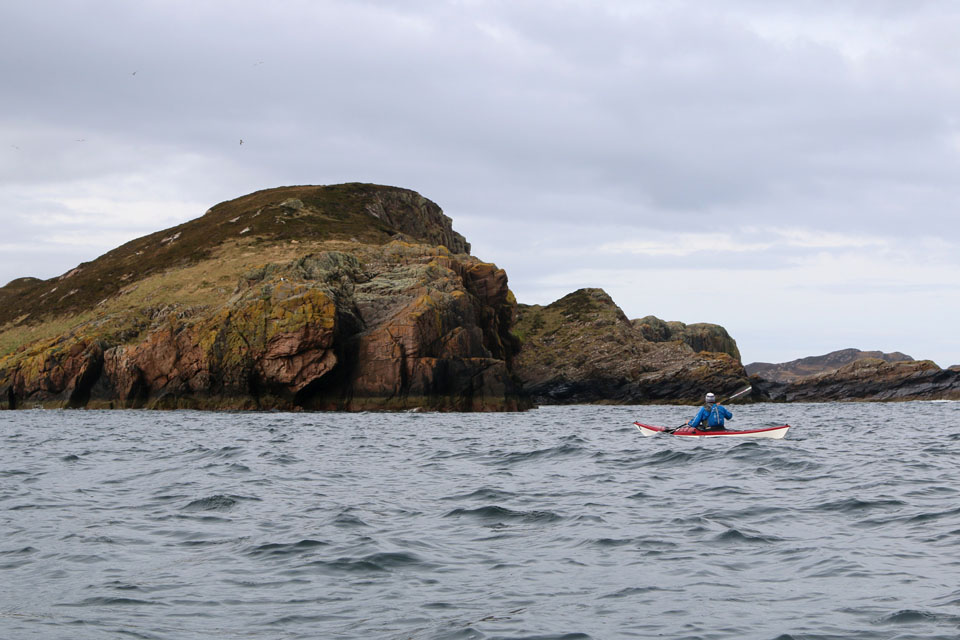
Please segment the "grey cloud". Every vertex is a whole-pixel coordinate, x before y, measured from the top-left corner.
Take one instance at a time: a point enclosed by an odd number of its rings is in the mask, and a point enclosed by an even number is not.
[[[959,201],[954,179],[960,167],[960,89],[954,80],[960,51],[953,45],[960,9],[948,2],[665,2],[403,2],[367,1],[207,2],[59,2],[53,11],[26,2],[0,5],[0,23],[8,27],[0,48],[0,214],[16,240],[27,243],[43,235],[22,218],[43,205],[43,192],[143,191],[147,200],[212,204],[266,186],[358,180],[408,186],[437,201],[473,243],[476,253],[504,265],[521,291],[535,291],[545,276],[578,267],[708,269],[709,259],[578,254],[605,241],[670,231],[724,230],[749,243],[749,227],[783,226],[884,235],[899,242],[950,231]],[[726,257],[729,268],[786,269],[805,250],[781,247]],[[0,271],[65,272],[78,258],[65,252],[57,269],[18,260]],[[151,232],[152,218],[130,224]]]
[[[90,37],[78,42],[69,110],[63,109],[65,82],[56,82],[47,102],[50,118],[66,112],[76,128],[126,127],[125,135],[144,141],[173,140],[211,154],[225,154],[240,138],[278,150],[279,161],[297,165],[346,136],[368,139],[425,165],[498,166],[500,175],[519,176],[530,191],[618,190],[668,210],[695,214],[717,204],[734,205],[771,197],[770,188],[785,183],[807,192],[867,155],[878,166],[870,176],[901,176],[907,163],[915,175],[930,176],[928,169],[955,170],[955,158],[929,156],[935,136],[944,133],[936,112],[924,113],[924,104],[892,102],[884,85],[858,87],[839,55],[823,48],[780,49],[728,22],[669,12],[627,20],[582,8],[561,12],[506,9],[476,16],[454,15],[452,25],[413,11],[425,23],[425,36],[397,27],[397,12],[356,12],[339,3],[321,3],[323,11],[297,5],[308,17],[292,25],[270,14],[264,22],[200,12],[207,21],[165,22],[162,14],[137,47],[127,25],[134,19],[120,11],[115,24],[101,23],[99,44],[87,52]],[[480,19],[503,24],[526,49],[512,60],[474,24]],[[127,47],[150,59],[135,79],[105,61]],[[458,176],[459,190],[470,190],[469,175]],[[24,79],[24,95],[35,85],[35,76]],[[252,57],[266,57],[263,66],[249,67]],[[268,51],[251,57],[249,47]],[[583,49],[607,53],[589,56]]]

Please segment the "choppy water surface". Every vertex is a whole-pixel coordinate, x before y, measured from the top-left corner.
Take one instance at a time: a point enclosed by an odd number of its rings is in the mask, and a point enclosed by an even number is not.
[[[765,405],[737,408],[735,425],[794,424],[785,441],[685,440],[663,436],[643,439],[632,420],[675,425],[694,411],[683,407],[550,407],[523,414],[217,414],[186,412],[0,412],[0,638],[25,638],[387,638],[406,639],[559,638],[956,639],[960,631],[960,403]]]

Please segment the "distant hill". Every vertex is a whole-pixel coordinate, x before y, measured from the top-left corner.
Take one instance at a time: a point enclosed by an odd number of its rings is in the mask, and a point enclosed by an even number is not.
[[[859,360],[868,359],[875,359],[890,363],[908,361],[913,361],[912,357],[900,352],[885,353],[878,351],[863,351],[852,348],[848,348],[817,356],[811,356],[779,364],[759,362],[750,363],[745,366],[747,373],[752,376],[757,376],[766,380],[784,383],[792,382],[802,377],[824,373],[837,370]]]

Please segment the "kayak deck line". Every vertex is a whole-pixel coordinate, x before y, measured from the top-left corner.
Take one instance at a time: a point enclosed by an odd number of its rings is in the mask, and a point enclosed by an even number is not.
[[[655,425],[646,425],[638,421],[633,423],[644,436],[652,436],[662,433],[669,435],[684,437],[709,438],[716,437],[737,437],[783,439],[791,425],[785,425],[755,429],[739,430],[728,430],[702,431],[694,427],[686,426],[671,431],[667,427]]]

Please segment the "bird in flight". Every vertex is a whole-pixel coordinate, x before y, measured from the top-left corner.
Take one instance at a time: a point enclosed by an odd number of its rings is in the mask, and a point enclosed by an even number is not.
[[[243,145],[244,142],[243,139],[240,139],[240,140],[239,144],[242,145]]]
[[[130,74],[133,76],[135,76],[137,73],[137,71],[135,71]]]

